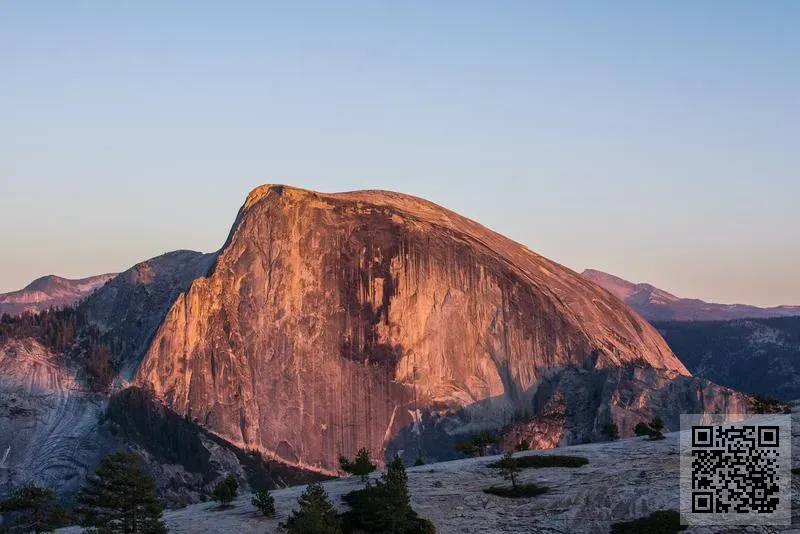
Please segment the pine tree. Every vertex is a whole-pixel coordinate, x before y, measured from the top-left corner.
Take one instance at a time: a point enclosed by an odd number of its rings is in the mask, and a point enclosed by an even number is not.
[[[37,534],[47,532],[51,532],[55,529],[66,525],[67,515],[65,510],[59,505],[55,493],[50,489],[31,486],[24,486],[17,490],[7,499],[0,504],[0,512],[4,517],[0,531],[12,533],[26,533],[33,532]]]
[[[265,517],[274,518],[276,513],[275,508],[275,503],[274,498],[267,489],[262,489],[253,494],[252,503]]]
[[[236,479],[233,475],[228,475],[227,477],[216,485],[211,496],[213,500],[219,502],[221,507],[227,507],[238,496],[238,483]]]
[[[505,479],[510,481],[514,490],[517,490],[517,477],[521,470],[519,467],[518,462],[511,452],[506,452],[500,461],[497,462],[501,473]]]
[[[313,483],[308,485],[305,491],[299,498],[299,509],[295,510],[284,526],[290,534],[342,534],[341,524],[334,507],[320,483]]]
[[[344,500],[352,509],[344,515],[350,527],[376,534],[427,534],[435,532],[435,527],[429,521],[419,518],[411,506],[407,483],[407,475],[402,460],[396,457],[381,478],[372,485],[368,483],[365,489],[352,492],[344,496]]]
[[[139,457],[131,453],[120,452],[105,457],[96,473],[88,477],[77,497],[77,510],[82,516],[85,525],[98,527],[98,532],[119,534],[160,534],[168,532],[162,520],[162,508],[157,498],[155,482],[144,470]]]
[[[360,477],[362,482],[366,482],[369,473],[375,471],[376,465],[370,461],[369,451],[365,448],[361,448],[352,462],[342,455],[339,460],[341,469],[346,472]]]

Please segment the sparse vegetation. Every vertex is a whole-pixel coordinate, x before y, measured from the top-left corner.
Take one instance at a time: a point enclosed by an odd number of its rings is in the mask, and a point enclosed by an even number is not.
[[[299,499],[299,509],[293,511],[292,515],[283,526],[290,534],[342,534],[341,521],[337,515],[335,509],[323,487],[319,482],[309,484]]]
[[[612,420],[610,420],[601,427],[601,433],[608,439],[613,441],[619,439],[619,430],[617,424]]]
[[[529,456],[524,456],[515,458],[517,466],[522,469],[529,468],[539,468],[560,467],[575,468],[580,467],[589,463],[588,459],[580,456],[562,455],[533,455]],[[495,468],[502,468],[502,460],[491,463],[486,467]]]
[[[456,444],[455,449],[465,455],[474,457],[477,456],[485,456],[489,447],[496,445],[499,441],[497,437],[491,432],[487,430],[483,430],[478,434],[472,437],[470,441],[461,442]]]
[[[156,534],[166,534],[167,530],[162,520],[162,508],[157,498],[155,481],[144,470],[139,457],[131,453],[120,452],[105,457],[96,473],[88,477],[77,497],[76,510],[81,517],[83,525],[97,528],[96,532],[107,534],[121,533]]]
[[[518,443],[514,447],[516,451],[520,452],[525,451],[530,449],[530,441],[526,439],[524,439]]]
[[[659,416],[655,416],[649,423],[643,422],[638,423],[634,429],[635,434],[638,436],[647,436],[652,441],[664,439],[663,433],[665,429],[664,421]]]
[[[253,494],[251,502],[265,517],[274,518],[276,513],[275,508],[275,499],[267,489],[262,489],[257,491]]]
[[[762,395],[753,395],[749,400],[751,412],[759,414],[769,414],[778,413],[791,414],[791,405],[773,398]]]
[[[4,501],[0,503],[0,513],[4,517],[0,532],[7,532],[8,534],[39,533],[50,532],[67,524],[67,513],[58,502],[55,494],[51,489],[32,486],[22,486]]]
[[[407,475],[402,460],[395,458],[381,478],[373,485],[369,483],[364,489],[351,492],[343,497],[344,502],[352,509],[343,515],[345,531],[361,531],[369,533],[408,534],[435,534],[435,528],[431,522],[418,516],[411,506],[407,485]]]
[[[353,461],[341,455],[339,459],[341,469],[349,474],[360,477],[362,482],[366,482],[369,474],[375,471],[376,465],[377,464],[371,463],[369,451],[365,448],[361,448]]]
[[[654,511],[649,517],[641,518],[632,521],[615,523],[611,526],[611,534],[674,534],[687,529],[688,527],[680,524],[680,514],[676,511],[670,510]]]

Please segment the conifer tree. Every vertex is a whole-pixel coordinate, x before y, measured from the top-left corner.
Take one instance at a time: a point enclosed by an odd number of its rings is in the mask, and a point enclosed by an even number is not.
[[[366,448],[361,448],[352,462],[344,456],[340,456],[340,466],[342,470],[352,475],[359,476],[362,482],[366,482],[369,474],[375,470],[377,464],[371,463],[369,452]]]
[[[228,475],[227,477],[216,485],[211,495],[212,499],[220,503],[221,507],[227,507],[237,497],[238,491],[238,483],[236,479],[233,475]]]
[[[276,513],[275,508],[275,503],[274,498],[267,489],[261,489],[254,493],[252,497],[252,503],[265,517],[274,518]]]
[[[510,481],[514,490],[517,490],[517,477],[521,470],[519,467],[518,462],[511,452],[506,452],[498,464],[501,473],[505,479]]]
[[[321,484],[313,483],[308,485],[305,491],[299,498],[299,509],[295,510],[284,526],[290,534],[342,534],[341,522],[332,503]]]
[[[82,516],[84,525],[97,527],[97,532],[104,534],[160,534],[168,532],[162,520],[162,508],[157,498],[155,482],[144,470],[139,457],[131,453],[120,452],[105,457],[96,473],[88,477],[77,497],[77,511]]]
[[[0,504],[0,512],[4,517],[0,532],[17,533],[38,533],[50,532],[66,524],[67,514],[58,502],[55,493],[50,489],[31,486],[24,486],[17,490],[7,499]]]

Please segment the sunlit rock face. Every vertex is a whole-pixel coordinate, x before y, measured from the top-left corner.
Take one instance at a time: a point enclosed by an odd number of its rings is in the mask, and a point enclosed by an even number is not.
[[[560,369],[577,368],[593,373],[634,363],[680,376],[689,374],[655,330],[624,304],[579,275],[474,222],[424,200],[401,194],[377,191],[323,194],[282,186],[260,186],[249,195],[212,267],[175,300],[152,340],[135,378],[138,383],[152,385],[156,395],[179,413],[188,413],[213,431],[240,446],[258,450],[292,464],[333,472],[340,454],[351,455],[364,445],[380,457],[401,434],[426,432],[426,421],[436,421],[437,429],[451,435],[503,424],[513,414],[534,415],[538,384]]]

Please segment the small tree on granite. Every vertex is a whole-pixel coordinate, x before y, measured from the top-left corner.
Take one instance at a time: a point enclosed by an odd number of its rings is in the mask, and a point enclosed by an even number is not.
[[[317,483],[308,484],[306,489],[299,499],[299,509],[294,511],[292,515],[283,526],[291,534],[342,534],[341,522],[332,503],[321,484]]]
[[[510,481],[514,490],[517,490],[517,478],[521,470],[518,464],[518,460],[514,457],[512,452],[506,452],[502,458],[497,464],[504,479]]]
[[[663,433],[665,429],[665,425],[663,421],[659,416],[655,416],[649,423],[641,422],[636,425],[634,431],[637,436],[648,436],[650,440],[657,440],[664,439]]]
[[[665,425],[663,421],[659,416],[655,416],[649,424],[651,430],[650,439],[653,440],[663,439],[663,433],[665,429]]]
[[[271,494],[267,489],[261,489],[254,493],[252,497],[252,503],[265,517],[274,518],[276,514],[274,497]]]
[[[227,477],[216,485],[211,496],[213,500],[219,502],[221,507],[227,507],[237,497],[238,491],[238,483],[233,475],[228,475]]]
[[[376,470],[376,464],[371,462],[369,452],[366,448],[361,448],[358,452],[353,462],[343,456],[340,456],[340,468],[344,471],[352,475],[360,477],[362,482],[366,482],[368,475]]]

